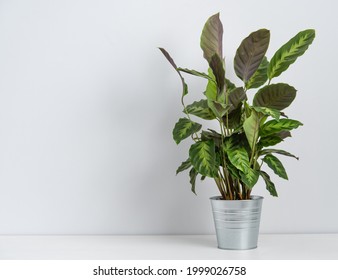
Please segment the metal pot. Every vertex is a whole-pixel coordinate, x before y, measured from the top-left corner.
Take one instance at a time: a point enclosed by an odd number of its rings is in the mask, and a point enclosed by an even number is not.
[[[211,202],[215,226],[218,244],[218,248],[222,249],[237,250],[253,249],[257,247],[258,238],[262,203],[264,198],[260,196],[251,196],[249,200],[222,200],[220,196],[210,197]]]

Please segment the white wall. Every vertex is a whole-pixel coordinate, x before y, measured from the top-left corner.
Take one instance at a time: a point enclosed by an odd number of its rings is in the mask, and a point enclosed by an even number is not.
[[[337,141],[337,89],[338,42],[336,32],[338,21],[336,14],[338,6],[335,1],[232,1],[170,0],[118,1],[70,0],[56,1],[0,1],[0,234],[185,234],[214,232],[208,196],[218,194],[212,180],[197,185],[198,197],[191,194],[187,174],[175,175],[176,166],[186,158],[189,142],[176,146],[171,137],[172,126],[181,115],[180,102],[180,82],[175,72],[156,48],[160,45],[170,51],[178,65],[204,71],[206,67],[199,46],[199,36],[205,20],[211,15],[219,11],[224,25],[224,52],[228,62],[227,69],[229,76],[237,82],[232,69],[232,60],[239,42],[252,31],[264,27],[270,29],[272,34],[268,57],[282,44],[302,29],[316,28],[317,36],[309,51],[278,80],[290,83],[298,89],[298,96],[288,114],[306,124],[283,146],[301,157],[300,162],[284,159],[291,180],[286,182],[275,178],[280,198],[270,198],[261,182],[254,191],[265,196],[263,217],[261,227],[263,232],[338,232]],[[200,98],[205,82],[188,77],[191,93],[190,100]]]

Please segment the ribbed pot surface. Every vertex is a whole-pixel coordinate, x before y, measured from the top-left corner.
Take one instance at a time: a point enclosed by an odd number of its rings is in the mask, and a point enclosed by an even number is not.
[[[220,196],[210,197],[211,202],[215,226],[218,245],[219,249],[239,250],[252,249],[257,247],[261,212],[263,197],[259,196],[251,196],[251,200],[221,200]]]

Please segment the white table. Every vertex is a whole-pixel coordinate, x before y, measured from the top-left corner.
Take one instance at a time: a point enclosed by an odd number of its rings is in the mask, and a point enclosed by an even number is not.
[[[0,260],[70,260],[74,259],[105,260],[152,259],[156,260],[175,259],[246,259],[250,260],[261,259],[286,259],[331,259],[338,260],[338,234],[260,234],[258,249],[239,251],[220,250],[216,248],[216,237],[212,235],[166,235],[128,236],[94,235],[90,236],[86,235],[62,235],[56,236],[48,235],[42,236],[30,235],[0,235]]]

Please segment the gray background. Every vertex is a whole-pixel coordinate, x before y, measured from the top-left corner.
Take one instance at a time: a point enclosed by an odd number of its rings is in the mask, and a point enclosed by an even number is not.
[[[175,175],[176,167],[186,158],[189,140],[177,147],[171,138],[172,126],[182,114],[180,104],[180,82],[175,72],[156,48],[162,46],[170,52],[179,66],[205,71],[207,66],[199,46],[199,39],[202,27],[209,16],[220,11],[224,27],[224,53],[227,58],[227,75],[239,85],[232,69],[233,56],[241,40],[254,30],[265,27],[271,30],[271,42],[268,57],[301,29],[316,28],[317,36],[309,51],[276,80],[290,83],[298,89],[297,99],[287,113],[291,117],[300,120],[306,125],[293,133],[294,137],[281,146],[300,156],[300,161],[282,158],[291,179],[284,181],[273,176],[280,198],[270,197],[261,181],[255,188],[254,193],[265,195],[261,232],[297,233],[338,232],[338,220],[337,151],[336,147],[337,127],[336,123],[338,44],[336,31],[338,24],[336,1],[199,1],[195,0],[147,1],[75,1],[23,1],[0,1],[0,234],[197,234],[214,232],[208,197],[218,193],[213,181],[197,182],[198,197],[191,194],[187,174]],[[200,98],[205,85],[203,80],[187,77],[190,87],[187,103]]]

